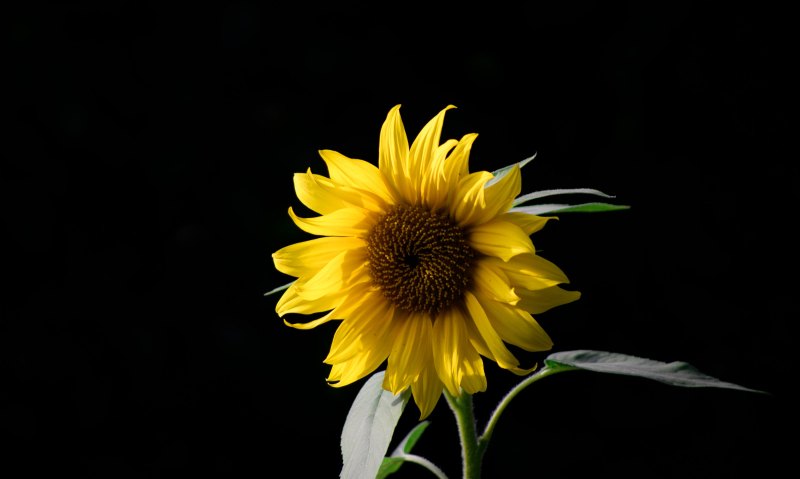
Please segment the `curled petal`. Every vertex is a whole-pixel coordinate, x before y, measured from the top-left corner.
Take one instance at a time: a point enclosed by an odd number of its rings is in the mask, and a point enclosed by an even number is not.
[[[364,237],[367,233],[372,225],[374,219],[372,214],[366,210],[359,208],[345,208],[339,209],[329,214],[311,218],[303,218],[296,216],[291,206],[289,209],[289,215],[297,226],[304,231],[311,234],[321,236],[345,236]]]
[[[314,274],[342,252],[366,247],[363,239],[351,237],[321,237],[287,246],[272,254],[273,261],[277,270],[285,274],[297,277],[301,277]]]
[[[327,165],[330,177],[333,182],[348,187],[366,192],[377,198],[381,199],[385,204],[392,204],[397,202],[379,169],[370,163],[362,160],[352,159],[332,150],[319,150],[320,155]]]

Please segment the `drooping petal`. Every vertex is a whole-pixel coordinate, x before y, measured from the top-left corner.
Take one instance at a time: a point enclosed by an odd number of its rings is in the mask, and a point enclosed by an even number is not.
[[[518,285],[531,290],[546,288],[562,283],[569,283],[569,280],[562,270],[552,262],[538,255],[530,254],[522,254],[512,257],[507,261],[503,261],[496,258],[486,258],[485,261],[493,264],[503,270],[509,279],[511,284]]]
[[[566,290],[558,286],[535,290],[529,290],[521,288],[516,290],[521,299],[517,306],[534,314],[542,313],[554,307],[572,302],[580,298],[581,294],[579,291],[574,291]]]
[[[423,366],[418,377],[411,385],[411,389],[414,400],[420,411],[419,421],[423,420],[431,414],[442,394],[442,384],[433,365],[430,348],[427,348],[427,356],[423,361]],[[419,354],[426,354],[426,350],[422,350]]]
[[[515,356],[509,351],[496,331],[491,324],[487,316],[485,311],[476,297],[471,292],[465,292],[465,304],[474,324],[483,340],[491,353],[491,358],[497,362],[502,368],[511,370],[518,369],[519,362]]]
[[[289,209],[289,215],[297,226],[304,231],[311,234],[321,236],[347,236],[364,237],[369,230],[374,220],[374,215],[365,209],[357,208],[345,208],[337,210],[329,214],[311,218],[303,218],[296,216],[291,206]]]
[[[383,384],[384,388],[396,394],[406,389],[418,376],[424,363],[424,356],[419,352],[426,348],[431,348],[431,333],[432,327],[430,317],[426,314],[408,314],[406,318],[396,317],[397,323],[394,336],[394,343],[388,361]]]
[[[491,324],[503,341],[531,352],[551,350],[553,343],[549,336],[529,313],[513,306],[495,301],[485,299],[481,300],[479,296],[480,303],[490,320]]]
[[[520,227],[512,223],[496,219],[471,228],[469,239],[470,245],[479,252],[489,256],[497,257],[508,262],[512,257],[525,253],[536,253],[529,236],[524,233]]]
[[[327,380],[332,387],[344,387],[364,377],[377,369],[387,358],[389,351],[377,346],[376,348],[363,350],[358,354],[346,361],[333,364]],[[378,346],[384,346],[381,342]]]
[[[516,304],[520,298],[515,293],[512,285],[504,271],[495,265],[487,258],[481,258],[474,262],[473,278],[476,292],[482,295],[493,299],[499,301],[511,304]]]
[[[467,319],[458,308],[453,308],[438,316],[433,325],[433,357],[435,368],[441,382],[451,395],[458,396],[461,388],[472,394],[487,387],[482,361],[479,354],[470,343]]]
[[[321,237],[287,246],[272,254],[273,261],[277,270],[285,274],[297,277],[301,277],[314,274],[341,252],[366,247],[363,239],[351,237]]]
[[[381,128],[379,147],[379,170],[384,177],[388,186],[401,198],[406,200],[412,197],[410,185],[412,179],[407,176],[407,159],[409,152],[408,140],[399,111],[400,105],[397,105],[390,110]]]
[[[359,304],[341,323],[335,332],[329,353],[323,362],[330,364],[347,361],[365,349],[376,348],[389,352],[393,342],[391,336],[387,334],[392,325],[393,309],[385,299],[380,291],[372,291],[364,294],[362,298],[355,299]]]
[[[325,162],[328,168],[330,179],[336,183],[367,192],[381,199],[387,204],[395,204],[397,200],[385,182],[385,178],[377,167],[370,163],[362,160],[349,158],[333,150],[319,150],[320,155]]]
[[[522,229],[528,236],[542,229],[549,220],[558,220],[558,217],[550,216],[538,216],[515,212],[509,212],[498,216],[498,219],[514,223]]]

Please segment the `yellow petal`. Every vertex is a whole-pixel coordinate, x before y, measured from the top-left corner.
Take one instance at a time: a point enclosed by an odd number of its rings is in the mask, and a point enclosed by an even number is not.
[[[494,265],[485,258],[481,258],[474,263],[474,272],[473,277],[476,291],[482,295],[504,303],[516,304],[520,298],[515,293],[513,288],[503,270]]]
[[[395,316],[397,322],[394,337],[394,343],[389,357],[384,379],[383,387],[396,395],[407,388],[417,377],[421,370],[425,356],[423,350],[425,348],[431,349],[431,333],[432,327],[430,317],[425,314],[410,314],[404,318]]]
[[[422,177],[421,193],[422,203],[432,210],[439,210],[445,208],[449,193],[444,171],[444,166],[447,154],[457,143],[457,140],[449,140],[438,147],[434,153],[429,172],[425,172]]]
[[[451,395],[456,396],[460,394],[460,387],[472,394],[481,390],[485,390],[486,382],[482,361],[479,354],[470,343],[467,323],[468,319],[455,307],[438,316],[433,325],[433,357],[435,368],[440,380]]]
[[[471,228],[469,242],[474,249],[486,255],[500,258],[504,261],[508,261],[514,256],[525,253],[534,253],[535,250],[529,237],[516,225],[512,223],[496,219]]]
[[[343,293],[338,304],[326,315],[315,320],[304,323],[291,323],[284,319],[285,324],[296,329],[304,330],[308,330],[333,320],[337,320],[345,318],[354,308],[361,304],[369,291],[372,289],[368,282],[355,283],[345,291]],[[304,304],[316,304],[307,302]]]
[[[345,208],[337,210],[332,213],[312,218],[301,218],[295,215],[295,214],[290,206],[289,214],[296,225],[305,232],[315,235],[324,236],[347,236],[364,237],[371,227],[375,217],[375,215],[366,210],[359,208]]]
[[[528,236],[542,229],[549,220],[558,219],[558,217],[550,216],[545,217],[516,212],[508,212],[499,216],[498,219],[511,222],[519,226]]]
[[[446,160],[444,166],[444,176],[451,194],[455,194],[459,183],[459,180],[469,174],[468,167],[468,162],[470,153],[472,146],[478,135],[474,133],[470,133],[463,136]]]
[[[469,226],[477,211],[481,211],[486,206],[485,197],[485,190],[484,186],[492,177],[491,173],[484,171],[474,172],[461,178],[451,199],[450,206],[450,214],[460,226],[465,227]]]
[[[272,254],[273,261],[277,270],[285,274],[298,277],[314,274],[341,252],[365,247],[365,241],[359,238],[347,237],[321,237],[287,246]]]
[[[501,213],[505,213],[512,206],[514,198],[518,196],[521,190],[521,174],[518,165],[514,165],[514,167],[504,176],[492,184],[485,187],[485,205],[481,208],[476,208],[471,218],[465,219],[464,224],[474,225],[484,223],[492,219]]]
[[[558,286],[554,286],[548,288],[536,290],[518,289],[517,291],[521,299],[517,306],[534,314],[538,314],[546,311],[554,307],[572,302],[580,298],[581,293],[577,291],[573,291],[565,290]]]
[[[527,351],[545,351],[551,349],[553,345],[552,341],[548,335],[529,313],[513,306],[479,297],[480,303],[487,315],[493,327],[504,341],[519,347]]]
[[[289,313],[300,314],[312,314],[331,310],[341,303],[342,299],[346,296],[347,291],[343,290],[315,301],[308,301],[300,297],[297,293],[299,281],[297,281],[284,292],[276,305],[276,312],[282,317]]]
[[[334,315],[335,309],[327,314],[317,319],[303,323],[291,323],[284,319],[284,324],[290,327],[301,330],[309,330],[315,328],[320,325],[328,322],[335,319]]]
[[[391,337],[386,334],[392,324],[393,310],[390,303],[385,299],[380,291],[374,291],[366,294],[359,301],[359,305],[341,322],[334,335],[329,353],[323,362],[330,364],[346,361],[366,349],[377,348],[386,349],[388,353],[392,343]]]
[[[329,214],[339,209],[353,206],[343,201],[341,196],[323,187],[324,178],[315,178],[310,169],[305,173],[294,173],[293,180],[296,194],[299,200],[308,208],[320,214]]]
[[[389,353],[388,349],[384,349],[380,347],[372,349],[366,349],[350,359],[346,361],[332,365],[331,371],[327,379],[330,385],[337,388],[346,386],[364,377],[377,369],[386,359]]]
[[[483,308],[477,298],[471,292],[465,292],[465,303],[471,318],[479,333],[491,353],[491,358],[497,362],[500,367],[511,370],[518,369],[519,362],[507,348],[498,334],[491,324]]]
[[[435,152],[439,146],[442,128],[446,111],[455,107],[449,104],[424,126],[412,144],[409,153],[407,167],[405,171],[408,177],[412,179],[421,179],[426,173],[430,171],[433,158]],[[410,184],[414,198],[406,198],[409,203],[416,204],[413,200],[420,197],[419,183],[415,181]]]
[[[298,285],[296,290],[298,296],[307,301],[314,301],[324,296],[333,295],[342,290],[349,284],[354,277],[360,277],[361,281],[368,281],[368,275],[363,273],[366,261],[366,249],[344,251],[335,257],[313,276],[303,283]]]
[[[440,382],[432,363],[430,356],[430,350],[428,350],[428,358],[424,361],[424,365],[417,379],[411,384],[411,388],[414,400],[420,411],[420,415],[419,420],[422,421],[431,414],[442,394],[442,383]]]
[[[385,210],[386,204],[383,200],[369,192],[337,184],[331,180],[322,176],[312,174],[310,169],[305,173],[295,173],[294,178],[295,191],[301,202],[310,209],[321,214],[327,214],[332,213],[339,209],[356,207],[365,208],[374,212],[379,212]]]
[[[531,290],[546,288],[553,286],[560,283],[569,283],[569,280],[563,271],[551,261],[545,259],[538,255],[530,254],[520,254],[504,262],[496,258],[487,258],[486,261],[495,265],[503,270],[513,285],[518,285]]]
[[[401,198],[406,199],[412,197],[409,185],[410,180],[406,174],[406,167],[409,150],[408,140],[406,134],[399,111],[400,105],[396,105],[389,111],[381,129],[379,147],[379,169],[386,180],[387,185]]]
[[[395,204],[396,200],[386,183],[384,178],[379,169],[372,164],[362,160],[349,158],[337,152],[330,150],[319,150],[320,155],[327,165],[330,177],[335,183],[368,192],[382,200],[387,204]]]

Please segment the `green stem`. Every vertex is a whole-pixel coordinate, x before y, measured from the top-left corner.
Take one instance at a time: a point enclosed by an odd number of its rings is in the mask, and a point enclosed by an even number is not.
[[[424,467],[434,474],[438,479],[447,479],[447,477],[443,471],[430,461],[423,457],[412,454],[406,453],[395,457],[401,458],[405,461],[415,463]]]
[[[526,378],[508,392],[498,405],[492,414],[483,433],[478,440],[478,456],[482,457],[487,447],[500,416],[507,407],[512,399],[528,386],[541,379],[556,373],[580,369],[572,367],[559,365],[557,366],[547,366],[536,373]]]
[[[481,468],[483,451],[478,447],[478,440],[474,415],[472,399],[471,395],[463,392],[460,396],[456,397],[452,396],[445,389],[444,394],[447,401],[456,418],[462,450],[463,470],[463,479],[480,479],[481,475]]]

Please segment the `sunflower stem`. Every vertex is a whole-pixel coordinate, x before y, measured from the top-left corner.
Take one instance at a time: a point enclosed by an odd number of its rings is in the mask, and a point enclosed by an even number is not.
[[[507,407],[512,399],[528,386],[539,380],[556,373],[580,369],[572,367],[559,365],[557,366],[546,366],[536,373],[526,378],[509,391],[494,410],[483,432],[477,441],[478,453],[481,458],[484,454],[500,416]]]
[[[480,479],[481,475],[481,468],[484,448],[479,448],[474,415],[472,396],[468,393],[462,392],[460,396],[456,397],[452,396],[445,389],[444,394],[449,405],[455,416],[458,428],[462,452],[463,470],[463,479]]]

